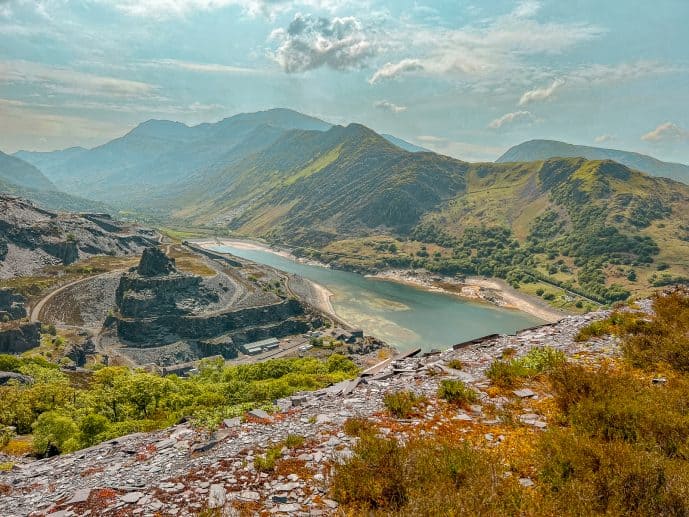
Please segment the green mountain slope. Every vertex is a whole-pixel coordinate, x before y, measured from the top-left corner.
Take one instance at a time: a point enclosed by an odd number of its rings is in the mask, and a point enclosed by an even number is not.
[[[613,160],[634,169],[656,176],[671,178],[689,184],[689,166],[677,163],[664,162],[650,156],[632,152],[571,144],[550,140],[532,140],[513,147],[495,161],[499,163],[512,162],[526,162],[544,160],[557,157],[581,157],[593,160]]]
[[[204,191],[204,199],[195,204],[190,196],[178,204],[185,207],[174,214],[176,218],[185,218],[193,224],[213,224],[223,220],[243,233],[290,233],[294,239],[323,243],[345,235],[369,234],[375,231],[408,232],[426,212],[438,206],[463,188],[463,176],[468,164],[431,153],[409,153],[394,145],[364,126],[353,124],[346,127],[336,126],[326,132],[309,132],[295,131],[285,134],[267,149],[202,180],[202,184],[210,186]]]
[[[182,224],[228,228],[240,235],[259,237],[304,248],[314,256],[348,268],[369,269],[385,267],[421,267],[448,274],[478,274],[505,278],[515,285],[559,286],[590,299],[603,302],[625,299],[628,295],[689,276],[689,186],[667,179],[650,176],[609,160],[590,161],[582,158],[553,159],[527,163],[468,163],[430,153],[409,153],[362,126],[354,124],[347,127],[336,126],[325,132],[291,131],[279,137],[272,145],[232,165],[195,178],[205,188],[185,189],[172,203],[180,207],[172,216]]]

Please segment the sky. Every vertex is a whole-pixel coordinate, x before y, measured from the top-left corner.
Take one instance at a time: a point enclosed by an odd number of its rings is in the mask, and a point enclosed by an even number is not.
[[[216,121],[237,113],[280,107],[291,108],[339,124],[357,122],[445,154],[470,161],[493,160],[512,145],[537,137],[634,151],[689,164],[689,0],[207,0],[0,0],[0,151],[59,149],[77,145],[92,147],[119,136],[149,118],[166,119],[192,124]]]

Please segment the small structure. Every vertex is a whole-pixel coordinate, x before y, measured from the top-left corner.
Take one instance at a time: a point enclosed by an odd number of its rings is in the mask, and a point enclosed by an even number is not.
[[[247,354],[251,355],[255,355],[261,353],[265,351],[274,349],[279,347],[279,342],[277,338],[273,338],[266,339],[250,343],[244,345],[244,350],[245,348]]]

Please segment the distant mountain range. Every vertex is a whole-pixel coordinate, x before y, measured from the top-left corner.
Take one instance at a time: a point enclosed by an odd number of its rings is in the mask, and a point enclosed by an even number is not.
[[[571,144],[552,140],[531,140],[510,148],[506,153],[496,160],[497,163],[512,162],[526,162],[543,160],[559,157],[581,157],[592,160],[613,160],[634,169],[656,176],[671,178],[689,184],[689,165],[661,161],[653,157],[633,152]]]
[[[91,201],[77,196],[73,196],[60,191],[43,173],[34,166],[16,157],[0,152],[0,192],[32,200],[49,209],[53,209],[77,211],[104,211],[107,207],[102,203]]]
[[[383,136],[360,124],[334,125],[290,110],[279,109],[231,117],[217,123],[190,127],[174,121],[148,120],[120,138],[90,150],[75,148],[49,153],[21,152],[7,162],[3,177],[31,198],[59,189],[158,219],[174,226],[214,228],[318,251],[316,258],[338,261],[343,249],[378,250],[379,238],[393,239],[401,250],[411,242],[441,246],[432,255],[424,248],[411,254],[388,253],[388,244],[375,253],[374,267],[421,267],[448,274],[461,273],[503,277],[515,285],[536,279],[603,301],[623,300],[634,288],[689,278],[689,186],[657,175],[681,176],[681,165],[664,163],[642,155],[543,141],[527,142],[510,150],[495,163],[471,163],[430,152],[389,135]],[[31,186],[18,186],[18,177]],[[73,198],[61,194],[62,204]],[[18,161],[19,156],[37,167]]]
[[[164,120],[150,120],[141,124],[125,135],[93,149],[74,148],[47,153],[20,151],[14,155],[40,168],[61,190],[127,208],[140,206],[180,182],[195,174],[226,167],[268,147],[287,131],[296,130],[327,131],[332,125],[319,119],[286,109],[274,109],[262,112],[239,114],[216,123],[206,123],[191,127],[181,123]],[[411,149],[416,146],[394,137],[394,144]]]

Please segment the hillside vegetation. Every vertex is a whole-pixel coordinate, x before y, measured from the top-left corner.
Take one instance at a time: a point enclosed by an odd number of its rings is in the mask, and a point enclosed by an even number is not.
[[[654,176],[665,177],[689,183],[689,166],[684,164],[665,162],[652,157],[638,153],[612,149],[570,144],[563,142],[551,140],[531,140],[513,147],[495,161],[499,163],[510,162],[526,162],[544,160],[555,158],[581,157],[592,160],[613,160],[632,168]]]
[[[678,347],[689,329],[689,299],[684,292],[655,299],[653,318],[627,311],[612,314],[603,324],[602,335],[614,331],[620,336],[623,356],[615,359],[567,359],[551,349],[536,349],[519,359],[496,361],[487,373],[493,384],[488,390],[506,389],[499,381],[510,377],[514,386],[535,385],[554,394],[537,403],[548,415],[549,426],[545,432],[527,433],[514,416],[520,409],[518,403],[502,414],[505,427],[498,447],[493,435],[458,433],[452,428],[433,427],[433,432],[411,434],[404,442],[386,437],[372,420],[353,419],[345,424],[345,431],[360,437],[351,458],[336,467],[332,483],[332,494],[344,507],[345,514],[385,516],[484,515],[600,515],[681,516],[688,512],[689,423],[686,417],[689,382],[687,375],[687,353]],[[470,387],[456,388],[451,393],[463,396],[450,398],[442,384],[437,396],[465,408],[477,394]],[[490,372],[502,364],[506,373],[498,378]],[[424,414],[423,400],[414,408],[416,418]],[[399,419],[393,410],[397,407],[388,404],[389,413]],[[662,377],[653,374],[661,370]]]
[[[203,178],[205,196],[187,191],[173,217],[190,225],[232,229],[238,235],[262,237],[272,242],[297,246],[296,252],[350,269],[369,271],[387,268],[422,268],[448,275],[483,275],[503,278],[535,295],[567,297],[574,303],[609,303],[671,283],[686,282],[689,275],[689,187],[673,180],[649,176],[609,160],[591,161],[580,158],[560,158],[528,163],[472,164],[430,153],[410,153],[394,146],[363,126],[351,125],[345,128],[337,126],[326,132],[290,132],[277,140],[270,148]]]

